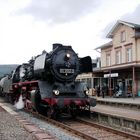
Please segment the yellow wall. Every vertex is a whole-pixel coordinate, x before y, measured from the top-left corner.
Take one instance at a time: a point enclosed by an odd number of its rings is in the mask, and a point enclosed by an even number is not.
[[[136,42],[137,50],[136,48],[137,57],[137,61],[140,61],[140,39],[137,39]]]
[[[110,50],[111,52],[111,66],[115,65],[116,64],[115,60],[116,50],[121,50],[121,64],[126,64],[126,48],[130,46],[132,46],[132,61],[140,61],[140,39],[137,39],[137,42],[134,36],[135,34],[135,29],[132,28],[126,25],[124,25],[120,24],[117,29],[116,28],[113,34],[112,43],[113,41],[113,47],[108,48],[104,49],[101,49],[101,67],[106,67],[106,55]],[[126,41],[122,42],[121,41],[121,32],[124,31],[125,31],[126,35]],[[131,43],[132,43],[132,45],[127,45]]]

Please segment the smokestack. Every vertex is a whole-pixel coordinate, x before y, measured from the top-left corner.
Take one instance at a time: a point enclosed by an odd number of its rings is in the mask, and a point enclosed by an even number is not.
[[[62,47],[63,45],[59,43],[54,43],[53,46],[53,50],[57,48],[58,47]]]

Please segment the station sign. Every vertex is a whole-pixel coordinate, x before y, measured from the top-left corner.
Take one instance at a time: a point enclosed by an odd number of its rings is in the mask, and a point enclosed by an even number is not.
[[[104,74],[104,78],[114,77],[118,77],[118,73],[111,73],[107,74]]]

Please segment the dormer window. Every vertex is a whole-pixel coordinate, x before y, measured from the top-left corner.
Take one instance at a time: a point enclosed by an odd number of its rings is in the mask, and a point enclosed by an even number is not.
[[[121,34],[121,42],[127,41],[126,40],[126,35],[125,31],[122,31]]]

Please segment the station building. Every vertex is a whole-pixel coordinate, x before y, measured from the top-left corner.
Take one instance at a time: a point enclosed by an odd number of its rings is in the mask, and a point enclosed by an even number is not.
[[[106,37],[111,39],[111,41],[96,48],[96,50],[100,50],[101,54],[101,58],[96,59],[96,67],[93,67],[93,73],[80,75],[76,78],[79,80],[85,80],[87,83],[91,91],[91,94],[94,94],[93,89],[97,87],[96,86],[100,85],[100,87],[105,84],[108,88],[107,95],[112,96],[116,85],[122,84],[124,94],[130,93],[134,96],[140,96],[140,25],[124,21],[119,20],[113,27],[107,35],[108,36]]]

